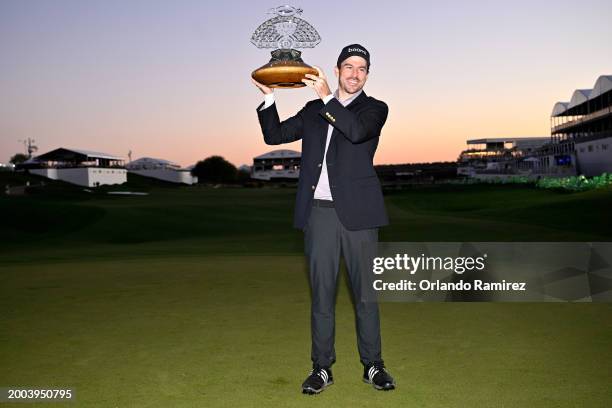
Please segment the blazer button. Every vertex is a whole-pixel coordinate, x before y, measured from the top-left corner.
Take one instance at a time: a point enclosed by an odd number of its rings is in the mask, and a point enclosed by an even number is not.
[[[322,163],[320,163],[316,166],[320,168],[321,166],[322,168]]]
[[[311,186],[312,190],[315,190],[315,186],[313,185]]]

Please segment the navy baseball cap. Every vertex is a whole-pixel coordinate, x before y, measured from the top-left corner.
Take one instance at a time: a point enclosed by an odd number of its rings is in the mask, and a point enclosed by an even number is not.
[[[337,67],[340,68],[342,62],[346,59],[352,56],[359,56],[365,59],[367,64],[367,69],[369,72],[370,62],[370,54],[365,47],[359,44],[352,44],[343,48],[338,58]]]

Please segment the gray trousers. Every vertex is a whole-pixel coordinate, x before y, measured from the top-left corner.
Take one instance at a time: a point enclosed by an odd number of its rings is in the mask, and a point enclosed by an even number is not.
[[[362,293],[362,272],[363,264],[358,260],[363,242],[378,242],[378,228],[350,231],[341,224],[333,207],[325,207],[313,206],[311,214],[305,229],[305,252],[309,268],[309,277],[312,293],[311,316],[311,329],[312,341],[311,358],[315,366],[330,367],[336,360],[334,344],[335,334],[335,299],[340,258],[342,253],[347,269],[355,306],[358,348],[361,362],[366,365],[372,362],[381,360],[381,342],[378,306],[376,302],[362,302]]]

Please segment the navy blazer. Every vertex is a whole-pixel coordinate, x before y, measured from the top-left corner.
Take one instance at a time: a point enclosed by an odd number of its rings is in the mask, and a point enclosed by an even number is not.
[[[345,107],[334,97],[326,105],[319,99],[308,102],[296,115],[281,122],[275,104],[261,111],[262,104],[258,107],[257,111],[265,142],[270,145],[275,145],[302,140],[301,166],[294,215],[294,226],[303,230],[309,218],[315,189],[321,173],[329,124],[334,127],[326,157],[329,184],[337,214],[344,227],[350,230],[355,230],[379,227],[388,223],[381,187],[373,165],[373,158],[378,144],[381,131],[388,114],[388,108],[385,103],[368,96],[363,92]]]

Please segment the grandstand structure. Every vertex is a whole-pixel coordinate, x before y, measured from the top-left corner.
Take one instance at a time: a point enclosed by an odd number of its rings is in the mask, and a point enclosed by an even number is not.
[[[468,148],[461,153],[457,161],[457,175],[462,176],[485,179],[489,178],[519,175],[530,175],[537,171],[537,160],[533,158],[534,154],[545,145],[551,141],[549,135],[539,137],[523,137],[489,138],[467,140]]]
[[[468,148],[459,155],[457,175],[479,178],[504,178],[518,175],[536,178],[541,177],[563,177],[581,175],[590,177],[612,172],[612,75],[602,75],[596,81],[592,89],[576,89],[568,102],[558,102],[554,104],[550,118],[551,133],[549,137],[523,138],[498,138],[467,140]]]
[[[576,89],[568,102],[558,102],[554,105],[551,115],[551,143],[544,155],[548,160],[547,165],[552,168],[562,166],[573,168],[575,173],[587,176],[596,176],[606,172],[612,172],[612,75],[602,75],[596,81],[592,89]]]
[[[269,181],[296,181],[299,177],[301,158],[301,152],[285,149],[279,149],[258,156],[253,159],[253,164],[251,168],[251,179]]]
[[[31,158],[15,167],[15,171],[27,171],[32,174],[39,175],[51,179],[64,181],[74,184],[89,187],[96,187],[101,185],[124,184],[127,180],[127,171],[124,165],[124,160],[120,157],[109,154],[80,149],[64,148],[58,148]]]
[[[198,182],[198,177],[191,175],[191,169],[184,169],[179,165],[170,161],[163,159],[147,157],[143,157],[127,163],[126,167],[129,172],[143,176],[157,179],[169,182],[176,183],[186,184],[190,185]]]

